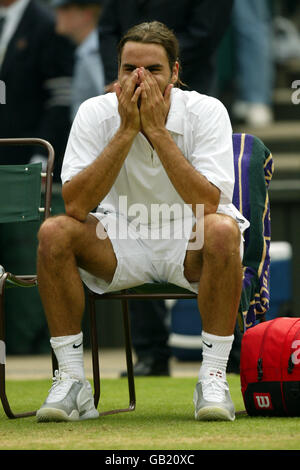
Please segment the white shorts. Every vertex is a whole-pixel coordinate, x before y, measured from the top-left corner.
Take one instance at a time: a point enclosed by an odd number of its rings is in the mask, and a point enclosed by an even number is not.
[[[156,239],[141,237],[124,216],[113,212],[106,214],[96,212],[91,214],[98,219],[105,228],[107,234],[111,241],[117,260],[117,267],[111,283],[108,283],[102,279],[94,276],[83,269],[79,268],[81,278],[91,291],[101,294],[108,292],[117,291],[141,285],[145,283],[170,283],[196,293],[198,292],[198,282],[192,283],[188,282],[184,275],[184,261],[189,241],[189,237],[184,237],[168,239]],[[241,260],[243,257],[244,241],[241,235],[241,248],[240,246]],[[118,232],[121,236],[116,237],[116,226],[117,222]]]

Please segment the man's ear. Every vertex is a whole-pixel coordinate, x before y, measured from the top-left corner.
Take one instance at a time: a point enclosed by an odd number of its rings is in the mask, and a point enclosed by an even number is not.
[[[174,64],[172,72],[171,83],[175,84],[178,80],[179,70],[179,63],[177,60]]]

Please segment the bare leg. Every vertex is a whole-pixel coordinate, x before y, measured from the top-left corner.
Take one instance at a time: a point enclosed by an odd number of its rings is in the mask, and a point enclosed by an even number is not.
[[[236,223],[231,217],[219,214],[212,214],[205,217],[204,228],[205,232],[204,237],[204,248],[200,251],[188,251],[185,260],[185,275],[188,280],[194,282],[199,281],[198,304],[202,320],[203,330],[214,335],[225,336],[233,334],[239,305],[242,286],[242,266],[240,256],[240,232]]]
[[[51,337],[50,342],[57,359],[58,369],[55,373],[54,381],[47,398],[37,413],[37,421],[63,421],[89,419],[97,418],[99,414],[95,407],[91,385],[85,378],[83,354],[83,337],[81,329],[81,324],[84,307],[84,292],[82,282],[79,275],[78,266],[109,282],[112,280],[117,264],[116,258],[109,238],[102,239],[98,238],[96,232],[98,221],[95,217],[89,215],[86,221],[82,223],[66,215],[61,215],[46,220],[41,227],[39,233],[38,264],[38,282],[40,294],[46,315]]]
[[[110,239],[101,240],[96,235],[96,227],[98,220],[90,215],[84,224],[65,215],[47,219],[39,230],[38,269],[38,278],[39,290],[47,319],[51,336],[61,336],[77,334],[81,331],[81,322],[84,309],[84,292],[77,266],[81,267],[109,282],[113,277],[117,263]]]
[[[230,396],[226,376],[227,363],[233,340],[233,336],[242,287],[242,268],[240,256],[240,231],[235,221],[230,217],[219,214],[212,214],[205,217],[204,224],[204,246],[202,250],[197,252],[187,252],[185,263],[185,275],[189,281],[199,281],[198,304],[202,320],[202,342],[203,360],[194,394],[195,416],[196,420],[234,420],[235,416],[234,406]]]

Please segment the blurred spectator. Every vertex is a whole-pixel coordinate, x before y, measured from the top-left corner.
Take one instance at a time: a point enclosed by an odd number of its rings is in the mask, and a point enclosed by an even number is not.
[[[60,176],[61,162],[70,127],[70,85],[73,63],[73,48],[68,40],[55,34],[54,19],[51,11],[40,3],[33,0],[0,0],[0,17],[4,18],[0,39],[0,80],[4,81],[6,86],[6,104],[0,106],[0,137],[38,137],[46,139],[53,145],[56,155],[54,178],[58,180]],[[11,148],[1,147],[0,164],[15,164],[26,163],[31,159],[42,159],[41,155],[34,154],[35,150],[29,147]],[[40,153],[41,149],[36,149]]]
[[[74,71],[72,87],[72,119],[74,119],[76,113],[81,103],[87,99],[104,93],[104,72],[101,57],[98,30],[98,25],[101,12],[102,0],[53,0],[52,5],[56,11],[56,31],[60,34],[65,35],[71,39],[76,45]]]
[[[236,96],[236,100],[232,109],[232,115],[235,120],[242,122],[254,127],[262,127],[271,124],[273,120],[272,104],[274,73],[274,62],[272,46],[272,16],[269,0],[235,0],[233,7],[233,13],[232,22],[235,46],[236,62],[235,74]]]
[[[211,0],[185,0],[126,0],[126,11],[123,0],[106,0],[100,22],[100,40],[106,80],[107,91],[113,91],[112,83],[117,79],[118,69],[115,52],[120,39],[129,28],[145,21],[161,21],[174,31],[179,41],[182,71],[181,78],[186,85],[188,90],[194,90],[204,94],[217,95],[216,58],[216,52],[219,44],[230,22],[233,0],[218,0],[218,8],[212,8]],[[169,331],[169,315],[164,301],[139,301],[135,300],[130,302],[131,325],[133,346],[137,357],[137,362],[134,367],[135,376],[160,375],[169,375],[169,367],[170,349],[168,345]]]
[[[187,85],[189,90],[194,90],[206,94],[216,94],[216,50],[230,22],[233,0],[219,0],[217,8],[212,8],[212,2],[208,0],[156,0],[127,0],[125,10],[123,0],[105,0],[103,11],[100,23],[100,34],[102,51],[106,80],[106,85],[110,85],[117,77],[117,70],[118,66],[115,53],[118,42],[126,31],[134,25],[146,21],[158,20],[162,22],[174,31],[179,41],[182,70],[182,80]]]

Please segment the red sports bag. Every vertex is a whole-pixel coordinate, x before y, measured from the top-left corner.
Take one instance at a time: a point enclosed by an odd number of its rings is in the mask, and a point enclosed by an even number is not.
[[[300,416],[300,318],[281,317],[261,323],[247,330],[242,338],[240,371],[241,379],[241,388],[246,410],[249,415],[258,416]]]

